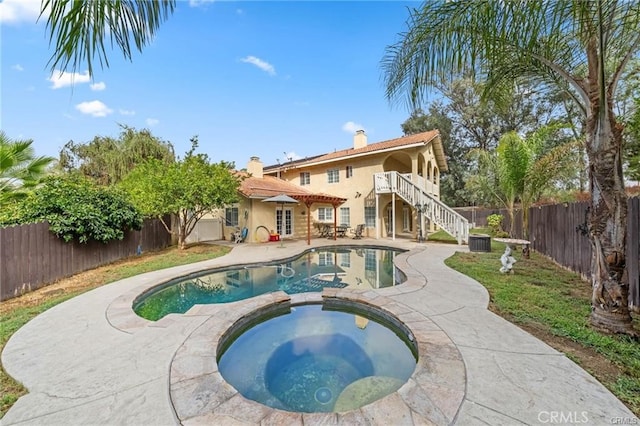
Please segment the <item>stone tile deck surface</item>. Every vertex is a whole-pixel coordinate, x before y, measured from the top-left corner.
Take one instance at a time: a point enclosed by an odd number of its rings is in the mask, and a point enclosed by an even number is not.
[[[291,257],[309,248],[304,241],[288,241],[283,244],[238,244],[229,254],[221,258],[144,274],[104,286],[65,302],[36,317],[12,336],[1,355],[4,370],[30,389],[0,421],[1,425],[304,425],[448,425],[621,424],[640,424],[639,420],[603,386],[564,355],[487,310],[488,294],[479,283],[446,267],[443,260],[465,247],[398,240],[340,240],[336,244],[365,245],[386,245],[410,250],[396,259],[396,264],[409,279],[399,286],[376,290],[327,289],[322,293],[289,296],[279,292],[225,305],[199,305],[182,315],[172,314],[154,323],[138,317],[131,309],[132,302],[141,292],[167,279],[214,267],[260,262]],[[412,331],[419,346],[420,359],[412,377],[398,391],[360,409],[343,413],[294,413],[273,409],[244,398],[218,374],[216,359],[216,341],[234,323],[256,309],[276,303],[318,301],[325,297],[363,302],[394,315]],[[312,240],[312,247],[326,246],[335,242]]]

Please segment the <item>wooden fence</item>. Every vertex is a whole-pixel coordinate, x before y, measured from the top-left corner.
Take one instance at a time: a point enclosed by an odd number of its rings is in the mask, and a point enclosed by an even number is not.
[[[579,202],[535,207],[529,209],[528,239],[532,242],[531,248],[549,257],[562,266],[578,273],[585,279],[589,279],[590,273],[592,249],[589,238],[581,233],[578,228],[586,223],[586,212],[589,202]],[[627,269],[629,285],[629,307],[636,312],[640,311],[640,196],[628,199],[627,234]],[[509,229],[508,217],[504,209],[475,209],[475,213],[468,209],[455,209],[471,221],[472,213],[477,226],[486,226],[486,218],[491,214],[497,213],[504,216],[504,222],[503,228]],[[515,238],[523,238],[521,210],[516,217]]]
[[[62,278],[125,258],[136,255],[140,251],[153,251],[169,246],[171,238],[159,220],[146,220],[141,231],[133,231],[127,232],[124,239],[103,243],[92,241],[85,244],[74,242],[66,243],[49,231],[48,223],[44,222],[4,228],[0,228],[0,300],[5,300],[39,288]]]
[[[510,231],[510,222],[507,209],[501,208],[489,209],[474,207],[465,207],[461,208],[455,208],[453,209],[466,218],[470,223],[476,227],[488,227],[487,218],[493,214],[499,214],[503,216],[503,223],[502,228],[506,231]],[[523,228],[522,213],[521,209],[516,208],[514,214],[515,223],[513,237],[516,238],[523,238]]]
[[[529,212],[529,239],[532,243],[532,248],[550,257],[560,264],[580,274],[588,279],[590,275],[592,249],[589,238],[579,231],[579,227],[585,224],[588,202],[551,205],[531,208]],[[640,310],[640,197],[629,198],[628,205],[627,228],[627,269],[629,285],[629,307],[635,311]]]

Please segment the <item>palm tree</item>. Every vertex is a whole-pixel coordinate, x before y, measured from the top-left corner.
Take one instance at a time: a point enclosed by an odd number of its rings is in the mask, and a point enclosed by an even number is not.
[[[45,156],[35,157],[34,149],[31,147],[33,140],[20,140],[14,141],[8,138],[4,132],[0,131],[0,206],[12,200],[24,197],[30,189],[37,185],[45,174],[47,167],[55,158]]]
[[[493,199],[505,207],[510,221],[510,236],[514,234],[516,204],[520,203],[523,213],[523,231],[526,239],[528,235],[528,209],[561,178],[563,170],[569,169],[571,163],[575,163],[576,152],[580,145],[580,142],[569,142],[546,150],[547,141],[557,136],[557,131],[565,127],[561,125],[550,125],[541,128],[524,138],[520,137],[516,132],[508,132],[501,137],[495,151],[476,149],[469,153],[475,158],[478,166],[478,173],[467,181],[467,188],[471,191],[477,190],[491,195]]]
[[[131,47],[132,42],[139,51],[151,41],[160,25],[171,15],[175,7],[175,0],[95,0],[87,1],[65,0],[41,0],[41,17],[48,14],[47,27],[51,44],[55,46],[55,50],[49,62],[51,71],[59,70],[61,72],[70,68],[74,72],[86,63],[89,74],[93,76],[93,59],[97,54],[100,65],[108,67],[109,63],[105,48],[105,41],[108,37],[111,46],[117,46],[129,61],[132,57]]]
[[[613,103],[622,72],[640,49],[640,2],[620,0],[493,1],[430,1],[411,11],[407,29],[396,44],[388,46],[382,62],[387,99],[407,98],[412,110],[420,106],[428,95],[427,89],[468,72],[487,83],[485,97],[498,97],[516,82],[524,80],[544,88],[559,88],[569,94],[584,116],[586,124],[586,150],[589,161],[589,184],[591,196],[588,225],[593,254],[591,264],[592,302],[591,324],[610,332],[635,334],[628,306],[628,289],[626,274],[626,238],[627,202],[622,173],[622,126],[614,114]]]

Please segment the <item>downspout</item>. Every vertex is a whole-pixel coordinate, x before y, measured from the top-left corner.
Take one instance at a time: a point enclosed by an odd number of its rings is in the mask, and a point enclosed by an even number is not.
[[[395,240],[395,233],[396,235],[395,228],[395,224],[396,220],[395,215],[395,201],[396,197],[395,188],[393,193],[392,191],[392,212],[391,217],[392,225],[391,223],[392,235],[392,240],[396,241]]]
[[[305,204],[307,208],[307,245],[310,245],[310,234],[311,230],[310,219],[310,206],[311,204],[307,202]]]
[[[376,239],[380,239],[380,229],[379,225],[380,220],[379,209],[379,195],[376,191],[375,202],[375,231]]]
[[[333,237],[334,241],[337,240],[337,205],[335,204],[333,204],[334,212],[334,228]]]

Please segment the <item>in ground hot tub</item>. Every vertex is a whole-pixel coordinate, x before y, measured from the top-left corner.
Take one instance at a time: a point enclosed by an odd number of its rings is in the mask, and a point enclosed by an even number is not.
[[[190,313],[199,322],[204,314],[208,317],[184,342],[174,355],[170,370],[170,396],[176,416],[181,423],[206,424],[343,424],[452,424],[463,401],[465,390],[464,364],[457,348],[444,332],[426,316],[401,303],[372,291],[350,291],[346,289],[326,289],[321,293],[308,293],[289,296],[283,292],[265,294],[240,302],[231,310],[212,305],[202,305]]]
[[[218,362],[219,370],[224,379],[246,398],[282,410],[298,412],[343,412],[361,407],[396,391],[408,380],[416,367],[417,349],[410,331],[400,324],[363,305],[333,306],[311,304],[294,306],[289,310],[268,314],[224,336]]]

